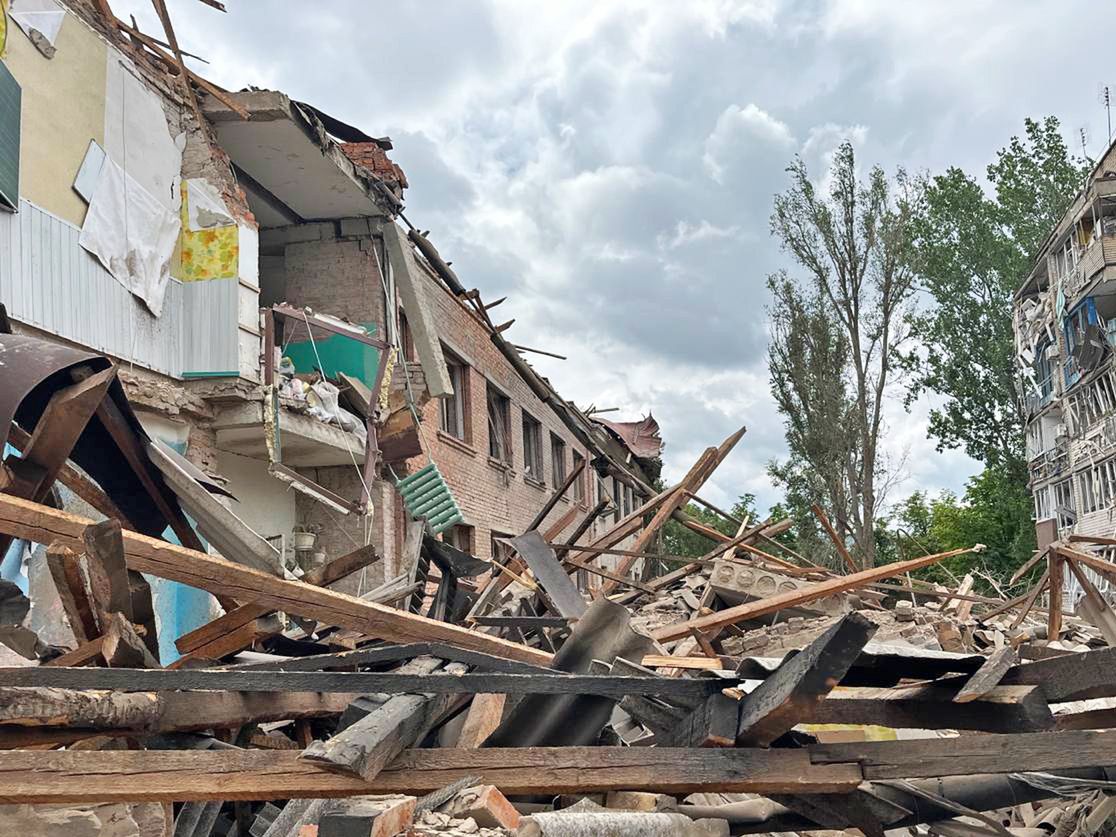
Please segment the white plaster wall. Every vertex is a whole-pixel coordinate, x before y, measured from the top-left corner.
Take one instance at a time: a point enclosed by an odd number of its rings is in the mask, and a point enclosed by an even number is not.
[[[263,538],[281,534],[286,537],[286,547],[289,554],[291,532],[296,522],[295,493],[283,483],[269,475],[266,462],[223,451],[218,451],[218,464],[221,475],[228,480],[228,490],[238,498],[239,502],[232,502],[230,507],[242,520]]]

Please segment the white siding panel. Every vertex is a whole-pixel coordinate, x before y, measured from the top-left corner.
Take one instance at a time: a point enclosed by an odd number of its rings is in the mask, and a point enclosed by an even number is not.
[[[238,369],[238,282],[234,279],[184,284],[172,280],[167,287],[162,317],[156,318],[78,244],[80,229],[23,200],[18,214],[0,212],[0,298],[13,318],[89,348],[177,378],[184,372],[226,372]]]

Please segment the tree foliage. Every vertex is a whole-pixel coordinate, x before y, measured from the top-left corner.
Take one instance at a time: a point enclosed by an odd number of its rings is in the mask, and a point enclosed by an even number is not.
[[[772,478],[787,489],[791,506],[817,502],[827,507],[841,529],[851,533],[855,551],[865,567],[875,563],[875,521],[887,476],[879,445],[884,428],[883,413],[885,393],[898,372],[899,351],[907,338],[906,319],[911,295],[909,182],[900,171],[894,188],[880,168],[872,168],[863,180],[858,177],[853,146],[847,140],[837,148],[824,188],[816,187],[800,157],[788,169],[792,185],[775,199],[771,221],[772,233],[805,274],[804,280],[777,273],[768,280],[773,297],[770,312],[773,328],[769,365],[772,387],[787,430],[789,460],[771,467]]]
[[[707,553],[714,545],[709,539],[689,529],[675,519],[669,519],[662,529],[661,546],[661,554],[694,558],[699,557]],[[737,528],[735,524],[705,507],[695,503],[689,503],[684,509],[686,514],[728,536],[735,536]],[[740,496],[728,512],[734,517],[740,520],[748,519],[752,525],[760,521],[756,510],[754,494],[745,494]]]
[[[1034,547],[1030,500],[1025,491],[1020,493],[1015,476],[992,466],[970,479],[962,498],[958,498],[951,492],[943,491],[931,499],[925,492],[915,492],[894,510],[889,519],[883,521],[877,532],[881,559],[889,562],[903,560],[981,543],[987,546],[986,551],[976,556],[968,555],[947,560],[915,573],[927,579],[953,586],[965,572],[975,568],[978,588],[996,595],[1000,593],[990,582],[1005,588],[1013,572],[1031,556]]]
[[[1025,138],[1013,137],[985,172],[993,190],[990,196],[975,178],[956,167],[926,180],[913,220],[913,264],[920,288],[928,293],[930,305],[911,318],[912,330],[922,350],[906,359],[914,372],[908,403],[928,389],[944,397],[944,405],[931,411],[929,431],[942,448],[961,448],[974,459],[1022,477],[1024,414],[1014,356],[1011,316],[1013,294],[1026,277],[1037,252],[1082,183],[1085,162],[1070,154],[1061,136],[1057,118],[1049,117],[1041,121],[1025,120]]]

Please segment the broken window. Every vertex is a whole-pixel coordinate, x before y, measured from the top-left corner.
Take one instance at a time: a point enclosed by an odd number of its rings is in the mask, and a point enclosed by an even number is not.
[[[511,407],[510,400],[490,383],[487,386],[487,410],[489,430],[489,455],[494,459],[511,466],[512,460],[510,421]]]
[[[556,489],[560,487],[567,477],[566,462],[566,446],[564,440],[551,433],[552,482],[552,486]]]
[[[522,422],[524,453],[524,473],[525,477],[539,483],[544,482],[542,442],[542,431],[540,423],[524,411]]]
[[[574,500],[581,504],[585,504],[585,485],[587,474],[583,470],[574,482],[573,489]],[[573,467],[575,471],[584,465],[584,457],[576,451],[573,454]]]
[[[622,506],[623,502],[622,493],[622,487],[618,480],[614,476],[611,486],[611,496],[614,508],[613,515],[614,522],[618,522],[622,515]]]
[[[1067,479],[1053,486],[1054,500],[1054,511],[1058,521],[1058,529],[1066,529],[1072,527],[1076,521],[1077,511],[1072,486],[1072,480]]]
[[[446,351],[445,355],[446,365],[453,390],[452,394],[443,398],[441,405],[441,430],[447,434],[463,441],[467,441],[468,397],[468,367],[460,359]]]
[[[1051,504],[1051,492],[1049,487],[1045,486],[1035,490],[1034,494],[1035,512],[1035,520],[1042,520],[1051,518],[1053,515]]]
[[[633,491],[631,487],[627,485],[622,485],[623,499],[623,513],[625,517],[633,511]]]
[[[474,551],[474,527],[458,524],[446,530],[442,533],[442,541],[468,554],[472,555]]]
[[[1082,513],[1090,513],[1096,511],[1099,506],[1099,501],[1098,494],[1095,483],[1095,475],[1093,469],[1087,469],[1078,474],[1079,489],[1082,502]]]
[[[492,531],[490,538],[491,559],[502,565],[506,565],[513,555],[513,550],[505,541],[514,535]]]

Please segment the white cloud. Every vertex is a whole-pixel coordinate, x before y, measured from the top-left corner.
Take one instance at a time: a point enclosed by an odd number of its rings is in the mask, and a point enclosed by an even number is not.
[[[679,4],[634,0],[532,4],[509,0],[479,1],[432,15],[422,3],[377,4],[337,0],[303,15],[265,15],[262,3],[230,2],[228,16],[195,2],[171,4],[180,42],[213,62],[194,68],[232,90],[251,84],[279,88],[375,135],[390,133],[412,185],[407,208],[467,283],[490,297],[509,295],[501,309],[531,344],[569,355],[569,362],[532,358],[567,398],[621,408],[625,417],[652,409],[664,428],[668,475],[680,475],[704,448],[746,423],[750,432],[715,477],[710,499],[729,502],[745,490],[773,500],[765,462],[782,454],[782,425],[767,393],[764,278],[787,263],[767,231],[772,194],[786,187],[784,168],[797,151],[820,178],[841,138],[853,139],[861,164],[939,170],[955,163],[978,173],[1027,116],[1060,113],[1070,134],[1081,124],[1104,136],[1104,117],[1092,86],[1079,82],[1079,55],[1103,54],[1108,36],[1093,13],[1051,2],[1023,3],[1007,15],[990,2],[895,3],[878,0],[799,2],[708,0]],[[909,479],[896,496],[915,487],[960,487],[976,467],[960,454],[938,455],[927,440],[925,405],[910,415],[889,412],[888,451],[908,456]],[[111,0],[118,16],[134,11],[146,32],[161,33],[147,0]],[[1042,43],[1042,50],[1019,50],[1021,43]]]
[[[795,146],[795,140],[789,127],[752,103],[742,108],[734,104],[726,108],[720,115],[713,130],[705,141],[702,161],[710,177],[719,183],[723,182],[726,167],[733,161],[745,161],[755,156],[756,146],[760,146],[763,153],[770,149],[784,154]]]

